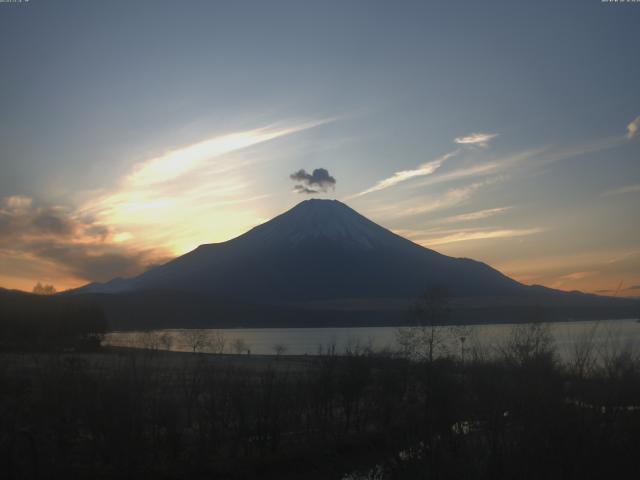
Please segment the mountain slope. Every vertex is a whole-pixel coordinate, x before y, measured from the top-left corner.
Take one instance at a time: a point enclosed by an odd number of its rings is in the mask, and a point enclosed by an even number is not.
[[[507,296],[524,294],[528,288],[486,265],[472,260],[448,257],[420,246],[391,232],[372,222],[339,201],[313,199],[302,202],[290,210],[230,241],[204,245],[164,265],[131,279],[118,279],[106,284],[93,284],[82,289],[86,293],[111,293],[156,290],[172,290],[188,292],[208,292],[220,298],[266,303],[277,303],[344,298],[413,298],[432,285],[445,285],[453,296]]]

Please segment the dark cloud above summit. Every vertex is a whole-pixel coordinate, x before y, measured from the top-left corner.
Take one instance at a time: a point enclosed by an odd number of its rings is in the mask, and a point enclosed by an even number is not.
[[[301,184],[295,186],[293,190],[299,193],[310,194],[322,192],[326,192],[330,188],[335,187],[336,179],[329,174],[328,170],[321,168],[316,168],[312,173],[308,173],[305,169],[301,169],[291,174],[290,179]]]

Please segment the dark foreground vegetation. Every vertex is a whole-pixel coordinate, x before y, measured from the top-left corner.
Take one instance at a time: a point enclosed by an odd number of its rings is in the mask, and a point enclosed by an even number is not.
[[[8,479],[84,478],[215,479],[267,478],[485,479],[559,479],[632,478],[640,453],[640,364],[629,349],[615,348],[596,350],[588,338],[579,343],[571,360],[559,363],[547,332],[539,325],[517,327],[509,341],[489,352],[474,350],[469,342],[462,358],[433,355],[441,332],[430,327],[403,335],[407,358],[373,352],[356,346],[340,357],[329,352],[313,357],[265,357],[116,349],[93,353],[4,353],[0,359],[0,477]]]

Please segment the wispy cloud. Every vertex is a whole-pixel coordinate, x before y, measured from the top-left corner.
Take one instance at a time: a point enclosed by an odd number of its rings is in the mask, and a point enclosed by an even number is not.
[[[551,280],[547,281],[547,285],[552,288],[565,289],[576,289],[577,284],[583,283],[582,281],[598,273],[599,272],[593,271],[579,271],[561,275]],[[609,293],[607,292],[601,291],[595,293]]]
[[[563,147],[546,149],[542,154],[531,159],[530,163],[534,163],[538,166],[543,166],[593,153],[618,147],[625,143],[624,137],[618,136],[599,138],[592,141]]]
[[[637,284],[640,279],[640,251],[635,248],[625,251],[620,249],[587,251],[549,255],[535,256],[533,252],[507,260],[503,259],[492,263],[492,265],[508,275],[521,281],[531,281],[556,288],[571,289],[577,289],[599,293],[615,293],[620,282],[623,278],[626,283]]]
[[[636,136],[640,127],[640,116],[638,116],[631,122],[627,125],[627,133],[626,137],[630,140]]]
[[[440,157],[429,162],[425,163],[414,169],[398,171],[389,177],[379,181],[371,187],[363,191],[346,198],[351,199],[392,187],[408,180],[420,177],[430,176],[440,169],[445,162],[461,153],[462,149],[459,148]],[[476,146],[483,147],[487,147],[490,140],[499,135],[497,134],[477,133],[473,133],[469,135],[455,138],[454,142],[468,149]]]
[[[391,176],[378,182],[370,188],[348,198],[353,198],[361,196],[388,188],[410,179],[430,175],[439,169],[443,164],[445,162],[458,154],[461,150],[455,150],[444,155],[432,161],[422,164],[418,168],[410,170],[405,170],[396,172]]]
[[[461,179],[482,177],[507,171],[518,166],[522,166],[530,163],[547,149],[538,148],[519,152],[484,163],[467,165],[455,169],[444,173],[437,172],[438,174],[414,183],[409,187],[413,189],[419,189],[427,186],[456,181]]]
[[[486,184],[486,182],[477,182],[472,184],[461,187],[448,190],[443,195],[420,202],[417,206],[409,208],[404,208],[402,212],[398,212],[402,216],[411,215],[415,215],[450,208],[461,204],[469,200],[474,193]]]
[[[544,232],[543,228],[530,228],[528,229],[502,229],[471,231],[461,231],[448,235],[437,237],[421,238],[414,241],[426,246],[434,246],[465,241],[492,239],[500,239],[526,236]]]
[[[14,195],[16,196],[11,196],[4,198],[3,202],[5,206],[12,210],[17,210],[31,207],[33,200],[32,198],[22,195]]]
[[[427,186],[459,180],[465,178],[474,178],[506,172],[524,171],[548,167],[556,163],[585,155],[617,147],[624,143],[624,138],[618,136],[597,139],[590,142],[560,147],[544,147],[532,148],[500,157],[485,163],[468,165],[443,173],[439,172],[435,175],[412,184],[410,188],[419,189]]]
[[[472,146],[487,147],[490,140],[498,136],[498,134],[478,133],[472,133],[472,134],[455,138],[455,143],[463,145]]]
[[[133,170],[126,178],[126,184],[133,186],[146,186],[174,180],[182,175],[200,168],[206,162],[232,152],[246,148],[326,123],[326,121],[305,123],[287,128],[264,128],[238,132],[217,136],[208,139],[188,146],[173,150],[161,156],[144,161],[134,166]]]
[[[424,198],[412,198],[408,200],[383,206],[369,210],[369,213],[377,217],[390,218],[397,218],[411,216],[443,210],[460,205],[469,200],[473,195],[477,191],[484,186],[495,181],[495,179],[478,182],[456,188],[451,189],[438,196],[431,196]]]
[[[464,214],[447,217],[438,221],[441,223],[452,223],[465,222],[479,220],[484,219],[498,215],[514,207],[506,206],[508,207],[501,207],[481,210]]]
[[[620,195],[630,193],[635,193],[640,192],[640,184],[632,184],[634,185],[629,185],[621,187],[614,189],[608,190],[602,193],[601,196],[609,196]]]
[[[591,142],[558,148],[542,147],[529,149],[498,158],[485,163],[466,165],[444,173],[439,172],[412,184],[409,188],[417,190],[428,186],[457,181],[466,178],[479,178],[498,174],[524,172],[546,167],[562,161],[620,146],[625,140],[619,137],[603,138]],[[634,190],[620,193],[628,193]]]
[[[596,273],[598,272],[586,271],[581,271],[579,272],[575,272],[564,275],[560,277],[560,279],[565,280],[578,280],[583,279],[587,277]]]

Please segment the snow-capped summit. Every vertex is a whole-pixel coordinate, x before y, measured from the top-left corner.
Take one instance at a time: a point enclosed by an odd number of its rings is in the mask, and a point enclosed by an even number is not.
[[[309,199],[298,204],[293,208],[268,222],[254,228],[241,237],[245,237],[254,241],[267,243],[280,242],[288,243],[293,246],[309,240],[314,241],[325,240],[339,242],[346,246],[357,247],[371,249],[388,247],[399,242],[408,242],[406,240],[372,222],[343,203],[336,200],[314,199]]]

